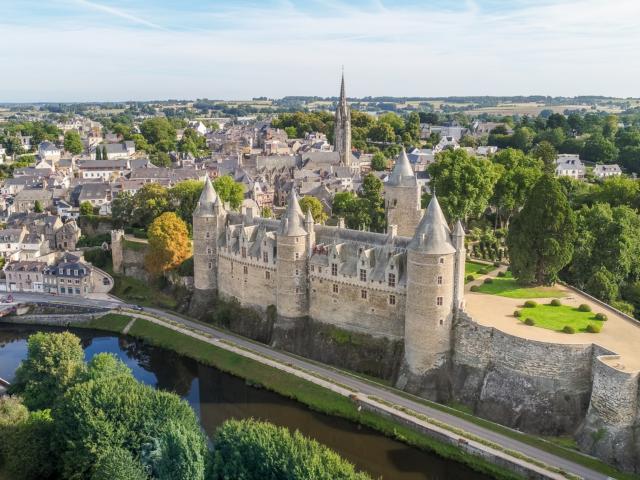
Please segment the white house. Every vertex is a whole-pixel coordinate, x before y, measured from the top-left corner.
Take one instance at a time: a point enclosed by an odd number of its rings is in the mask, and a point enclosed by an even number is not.
[[[607,165],[599,164],[594,167],[593,172],[596,178],[604,178],[614,176],[618,176],[622,175],[622,172],[620,166],[616,164],[609,164]]]
[[[190,122],[189,123],[189,128],[193,129],[194,130],[199,134],[203,136],[207,133],[208,130],[206,126],[200,121],[192,121]]]
[[[461,147],[455,137],[451,136],[445,136],[440,139],[438,144],[433,148],[434,153],[438,153],[442,151],[447,148],[455,150]]]
[[[51,162],[54,162],[60,159],[61,155],[61,150],[54,144],[48,141],[44,141],[39,144],[38,149],[38,154],[40,159]]]
[[[572,154],[559,154],[556,163],[556,176],[567,176],[576,179],[583,179],[586,173],[586,169],[578,155]]]
[[[110,179],[124,176],[127,171],[128,173],[131,169],[129,160],[88,160],[81,163],[78,168],[82,179],[101,179],[108,182]]]
[[[107,144],[102,147],[106,148],[108,160],[127,159],[131,157],[135,154],[135,143],[132,141],[124,141],[126,142]],[[99,145],[95,148],[101,148]]]

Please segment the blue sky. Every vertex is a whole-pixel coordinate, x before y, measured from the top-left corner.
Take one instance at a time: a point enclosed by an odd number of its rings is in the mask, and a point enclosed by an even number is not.
[[[247,99],[255,96],[336,95],[341,65],[345,67],[348,95],[444,96],[449,95],[514,95],[519,94],[640,96],[640,0],[488,0],[448,1],[322,0],[204,1],[127,0],[0,0],[0,101],[67,101],[193,98]]]

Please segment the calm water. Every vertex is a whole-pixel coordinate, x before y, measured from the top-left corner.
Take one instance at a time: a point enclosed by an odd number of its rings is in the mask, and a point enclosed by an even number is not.
[[[197,413],[205,430],[211,435],[222,422],[230,418],[254,418],[266,420],[275,424],[298,430],[335,450],[362,470],[369,472],[372,476],[392,480],[459,479],[481,480],[488,478],[472,471],[457,463],[448,461],[390,439],[371,430],[341,419],[313,412],[302,405],[271,392],[249,386],[242,380],[169,351],[152,346],[128,337],[120,337],[103,332],[79,330],[73,332],[81,338],[87,360],[97,353],[110,352],[115,354],[130,367],[138,380],[155,387],[175,392],[188,401]],[[20,327],[1,325],[0,330],[0,377],[11,381],[17,367],[26,354],[26,339],[29,334],[45,328]]]

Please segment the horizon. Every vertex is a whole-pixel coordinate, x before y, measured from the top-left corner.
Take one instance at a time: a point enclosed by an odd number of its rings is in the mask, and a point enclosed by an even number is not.
[[[3,77],[0,103],[66,103],[152,101],[160,99],[218,98],[225,101],[265,96],[272,99],[287,96],[337,96],[341,65],[346,65],[347,93],[350,97],[530,96],[534,95],[571,97],[593,95],[620,98],[639,97],[635,80],[640,73],[640,62],[635,54],[640,42],[640,31],[636,27],[640,4],[633,0],[619,0],[613,9],[605,0],[520,0],[506,4],[495,0],[471,0],[453,5],[443,1],[322,0],[206,1],[186,0],[177,6],[168,1],[80,0],[56,0],[48,2],[0,0],[3,16],[0,27],[6,41],[0,47],[0,58],[17,73]]]

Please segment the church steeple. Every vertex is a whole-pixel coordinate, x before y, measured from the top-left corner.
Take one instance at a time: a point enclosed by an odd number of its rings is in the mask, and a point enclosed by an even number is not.
[[[347,166],[351,165],[351,134],[350,111],[347,101],[345,89],[344,71],[341,78],[340,95],[336,110],[334,132],[334,150],[339,153],[340,163]]]

